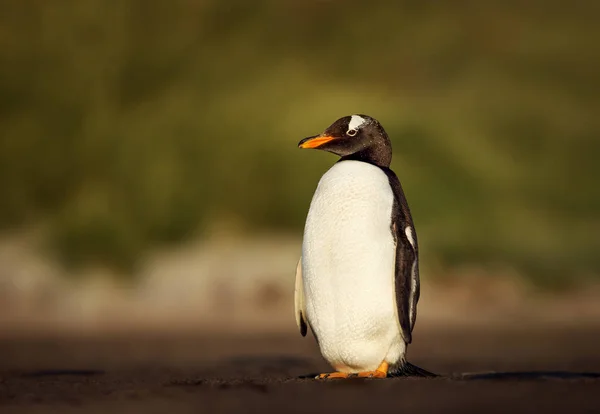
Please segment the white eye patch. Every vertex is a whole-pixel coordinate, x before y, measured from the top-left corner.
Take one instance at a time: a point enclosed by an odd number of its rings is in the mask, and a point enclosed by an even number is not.
[[[358,115],[352,115],[350,121],[348,125],[348,131],[354,130],[358,130],[359,127],[363,125],[366,121],[364,118]]]

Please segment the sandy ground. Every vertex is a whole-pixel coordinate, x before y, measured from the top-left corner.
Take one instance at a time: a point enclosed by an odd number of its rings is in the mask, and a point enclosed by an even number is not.
[[[411,362],[443,375],[435,379],[399,378],[380,380],[341,380],[319,381],[305,377],[328,369],[311,337],[303,338],[293,332],[277,333],[193,335],[185,334],[126,334],[103,336],[4,335],[0,340],[0,409],[1,413],[22,412],[144,412],[325,412],[370,412],[374,411],[419,413],[452,412],[544,412],[600,412],[600,326],[482,326],[476,327],[427,326],[416,330],[414,342],[409,349]]]

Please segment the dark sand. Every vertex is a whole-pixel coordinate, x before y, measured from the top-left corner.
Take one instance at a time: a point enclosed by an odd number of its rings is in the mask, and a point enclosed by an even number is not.
[[[381,380],[371,379],[317,381],[298,377],[330,370],[319,354],[312,337],[303,338],[295,334],[217,335],[212,336],[127,334],[80,338],[54,335],[5,335],[0,340],[0,412],[84,412],[105,413],[128,412],[136,413],[185,412],[229,413],[248,412],[372,412],[427,413],[446,412],[501,413],[600,412],[600,329],[596,327],[567,328],[554,325],[542,327],[421,328],[415,331],[414,343],[409,349],[409,361],[446,376],[434,379],[398,378]]]

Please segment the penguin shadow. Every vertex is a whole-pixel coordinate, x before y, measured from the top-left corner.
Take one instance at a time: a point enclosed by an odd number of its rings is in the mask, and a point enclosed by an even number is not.
[[[386,378],[387,380],[392,379],[404,378],[421,379],[443,379],[455,381],[532,381],[559,380],[595,380],[600,379],[600,372],[583,372],[561,371],[512,371],[510,372],[492,372],[466,373],[443,375],[438,375],[427,377],[413,375],[409,375],[390,377]],[[320,373],[312,373],[299,376],[296,378],[302,380],[314,379]],[[367,378],[355,378],[350,381],[367,381],[372,380]],[[340,381],[336,379],[322,380],[327,382]]]
[[[333,378],[329,378],[319,379],[320,382],[345,383],[351,383],[364,382],[386,380],[400,378],[427,379],[446,378],[442,375],[434,374],[430,376],[408,375],[401,375],[389,376],[386,378],[353,377],[345,378],[347,379]],[[315,373],[304,374],[295,378],[301,380],[309,380],[314,379],[316,380],[318,376],[322,374],[322,372],[313,372]]]
[[[510,372],[492,372],[470,373],[464,373],[449,377],[454,380],[471,381],[520,381],[524,380],[528,381],[551,380],[575,380],[600,379],[600,372],[585,372],[563,371],[514,371]]]

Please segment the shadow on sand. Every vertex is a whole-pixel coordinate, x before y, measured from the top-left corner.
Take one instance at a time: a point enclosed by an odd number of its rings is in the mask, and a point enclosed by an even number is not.
[[[460,374],[456,376],[450,376],[450,378],[458,380],[505,380],[509,381],[522,380],[547,380],[551,379],[568,380],[595,379],[600,378],[600,373],[594,372],[581,372],[559,371],[517,371],[513,372],[494,372],[468,373]]]
[[[525,380],[529,381],[536,380],[573,380],[596,379],[600,379],[600,373],[594,372],[580,372],[558,371],[516,371],[514,372],[492,372],[470,373],[443,375],[439,375],[435,377],[422,377],[412,376],[412,378],[431,379],[448,379],[458,381],[486,380],[507,381],[514,381]],[[299,376],[298,379],[314,379],[319,373],[305,375]],[[409,376],[404,376],[404,378],[409,378]]]
[[[101,375],[105,374],[105,371],[101,370],[87,369],[47,369],[43,370],[38,370],[26,372],[21,376],[28,378],[46,377],[55,376],[85,376],[85,377]]]

